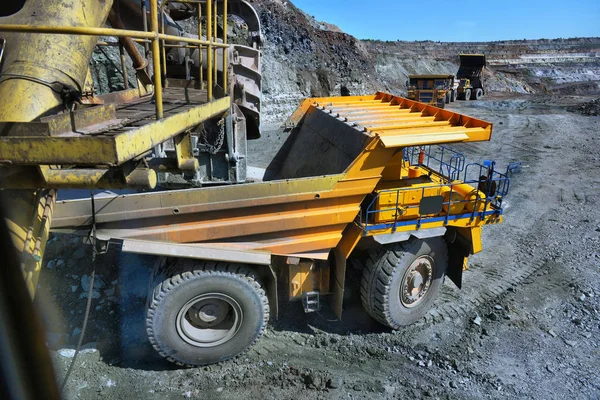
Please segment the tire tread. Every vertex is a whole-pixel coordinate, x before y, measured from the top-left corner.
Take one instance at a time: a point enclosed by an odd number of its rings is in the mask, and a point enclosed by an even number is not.
[[[161,273],[155,275],[153,285],[154,289],[150,295],[146,316],[146,329],[149,340],[156,351],[164,358],[177,365],[185,367],[192,367],[205,364],[188,364],[175,359],[170,355],[167,349],[163,348],[156,338],[153,326],[155,312],[161,301],[180,285],[185,282],[200,276],[225,276],[247,282],[260,295],[264,316],[264,320],[261,328],[254,341],[238,354],[229,358],[236,358],[243,354],[257,342],[263,334],[269,321],[270,313],[268,300],[265,292],[254,273],[247,267],[242,265],[200,260],[187,260],[178,259],[165,265]]]
[[[390,288],[392,284],[394,272],[397,264],[404,257],[408,255],[410,250],[416,239],[411,239],[405,242],[396,243],[382,247],[370,253],[367,260],[363,265],[363,273],[361,281],[361,298],[365,311],[373,318],[380,323],[394,329],[399,329],[402,325],[393,320],[389,307]]]

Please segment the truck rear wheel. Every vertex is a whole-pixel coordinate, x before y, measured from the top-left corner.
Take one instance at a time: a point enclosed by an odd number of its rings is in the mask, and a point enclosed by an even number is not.
[[[442,285],[448,260],[448,255],[446,243],[442,238],[430,238],[425,240],[413,239],[406,242],[385,246],[378,251],[371,253],[364,267],[361,285],[361,297],[363,306],[369,315],[382,324],[394,329],[411,324],[424,316],[437,296]]]
[[[482,96],[483,98],[483,89],[479,88],[477,88],[474,93],[474,100],[479,100]]]
[[[239,264],[229,264],[200,261],[178,260],[173,266],[169,266],[165,271],[174,270],[172,274],[162,272],[154,281],[154,286],[148,301],[146,325],[150,342],[162,357],[181,366],[200,366],[230,359],[246,351],[256,342],[265,330],[269,317],[269,306],[265,292],[247,267]]]
[[[471,89],[467,89],[466,91],[465,89],[465,97],[464,99],[468,101],[469,100],[471,99]]]

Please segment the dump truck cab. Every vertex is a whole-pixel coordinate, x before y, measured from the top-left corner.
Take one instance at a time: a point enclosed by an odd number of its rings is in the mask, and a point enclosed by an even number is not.
[[[457,98],[461,100],[478,100],[485,94],[484,83],[484,72],[486,64],[485,54],[462,54],[459,56],[460,66],[456,76],[459,82],[457,90]]]

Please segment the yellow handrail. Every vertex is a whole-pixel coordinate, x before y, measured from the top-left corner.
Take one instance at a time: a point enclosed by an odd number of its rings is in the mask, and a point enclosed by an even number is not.
[[[212,21],[212,0],[206,0],[207,26],[207,38],[209,41],[207,53],[207,95],[208,101],[213,101],[213,77],[212,73],[213,63],[213,54]]]
[[[96,36],[129,37],[139,42],[150,42],[152,47],[154,74],[154,92],[156,104],[156,119],[163,119],[162,75],[167,65],[161,66],[161,51],[164,59],[164,51],[165,47],[198,48],[199,54],[199,77],[201,84],[203,79],[202,63],[203,59],[202,48],[207,47],[207,95],[208,101],[213,101],[213,83],[217,76],[216,49],[223,49],[223,89],[227,90],[227,40],[227,0],[223,0],[223,43],[216,42],[213,32],[216,36],[217,20],[217,1],[211,0],[165,0],[159,9],[157,0],[150,0],[151,31],[139,31],[123,29],[76,26],[53,26],[47,25],[35,26],[19,24],[0,24],[0,32],[12,32]],[[170,35],[164,33],[164,22],[159,26],[159,13],[168,2],[194,4],[198,5],[198,16],[199,20],[198,33],[198,38],[193,38]],[[206,40],[202,40],[202,24],[201,20],[202,12],[201,4],[206,4]],[[169,42],[183,42],[187,45],[175,44],[165,44]],[[99,41],[98,45],[111,45],[111,44]]]
[[[156,111],[156,119],[158,120],[163,118],[163,106],[162,89],[160,59],[160,44],[158,38],[158,15],[157,0],[150,0],[151,29],[156,35],[152,41],[152,50],[154,74],[154,84]]]
[[[223,0],[223,44],[227,45],[228,23],[228,0]],[[228,67],[227,52],[226,48],[224,48],[223,53],[223,88],[225,93],[227,93],[227,84],[228,86],[227,77],[228,79],[227,71]]]
[[[18,32],[35,33],[58,34],[93,36],[101,36],[130,37],[140,39],[153,39],[157,38],[161,40],[183,42],[207,46],[211,45],[215,47],[228,48],[228,44],[213,42],[192,38],[182,37],[157,33],[150,31],[149,32],[129,30],[106,28],[80,27],[64,26],[36,26],[12,24],[0,24],[0,32]]]

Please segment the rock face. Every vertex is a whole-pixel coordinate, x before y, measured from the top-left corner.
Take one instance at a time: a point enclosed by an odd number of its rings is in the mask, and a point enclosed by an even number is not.
[[[399,95],[405,94],[407,75],[428,73],[453,74],[458,70],[458,53],[485,53],[488,63],[486,74],[486,91],[491,92],[506,92],[540,94],[546,93],[563,95],[600,93],[600,38],[552,39],[453,43],[426,41],[419,42],[360,40],[325,22],[319,22],[296,7],[290,1],[276,0],[249,0],[260,16],[264,38],[263,59],[263,103],[262,122],[282,122],[296,107],[304,97],[369,94],[379,90]],[[91,64],[98,93],[121,89],[123,84],[117,47],[96,50]],[[179,22],[186,29],[196,31],[194,20]],[[132,67],[128,65],[130,81],[135,82]],[[230,24],[231,35],[236,36],[235,24]]]
[[[374,76],[374,66],[367,49],[362,42],[330,25],[318,23],[289,2],[273,0],[251,2],[259,14],[265,39],[263,63],[263,106],[266,110],[263,114],[263,121],[279,121],[287,116],[303,98],[348,94],[353,94],[373,92],[377,86]]]
[[[263,65],[263,122],[278,122],[287,117],[302,98],[313,96],[353,95],[371,93],[381,90],[403,95],[407,75],[428,73],[453,74],[458,70],[458,53],[486,53],[488,64],[486,84],[489,92],[584,94],[600,92],[600,38],[553,39],[506,41],[479,43],[405,42],[387,42],[357,39],[340,31],[337,27],[316,21],[288,1],[276,0],[252,0],[252,4],[259,14],[265,38]]]

